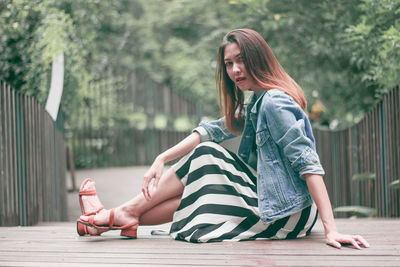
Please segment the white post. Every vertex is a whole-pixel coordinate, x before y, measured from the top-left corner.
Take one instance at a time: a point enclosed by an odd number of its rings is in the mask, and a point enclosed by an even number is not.
[[[56,121],[59,108],[61,100],[63,89],[64,67],[64,56],[61,52],[58,56],[54,57],[52,64],[52,69],[51,82],[50,91],[47,100],[45,108],[50,115],[54,121]]]

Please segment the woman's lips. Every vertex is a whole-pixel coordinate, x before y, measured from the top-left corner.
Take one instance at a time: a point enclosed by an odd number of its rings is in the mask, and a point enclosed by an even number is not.
[[[246,79],[247,78],[242,77],[241,78],[237,78],[236,80],[236,84],[239,85],[243,84]]]

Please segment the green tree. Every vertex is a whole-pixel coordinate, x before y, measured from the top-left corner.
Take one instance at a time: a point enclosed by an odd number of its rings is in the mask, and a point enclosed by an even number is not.
[[[400,81],[399,60],[400,27],[399,22],[400,0],[278,0],[204,0],[200,1],[178,0],[163,1],[133,0],[100,1],[96,0],[5,0],[0,2],[0,69],[3,79],[16,89],[35,95],[42,101],[46,100],[49,84],[50,63],[55,54],[63,51],[66,55],[64,106],[67,123],[73,123],[82,113],[81,107],[89,105],[99,107],[103,105],[93,94],[93,90],[106,84],[110,87],[109,112],[96,119],[109,123],[128,120],[132,109],[124,91],[128,90],[132,73],[144,73],[154,81],[164,84],[207,107],[208,115],[217,115],[217,106],[214,73],[217,48],[223,36],[231,29],[243,27],[255,29],[263,35],[288,73],[296,79],[306,92],[310,108],[316,101],[321,101],[327,109],[321,119],[327,124],[336,119],[344,126],[357,120],[380,99],[383,94]]]
[[[77,93],[74,88],[84,88],[84,84],[87,79],[87,73],[83,63],[84,54],[86,50],[82,48],[76,34],[76,29],[70,16],[61,10],[55,5],[57,1],[48,0],[44,1],[37,1],[19,0],[17,1],[2,1],[0,4],[0,33],[2,40],[0,47],[0,68],[2,75],[2,79],[15,89],[35,96],[40,102],[44,103],[47,97],[50,84],[50,80],[51,64],[54,57],[61,53],[65,54],[65,81],[64,88],[67,106]]]
[[[246,6],[249,11],[254,22],[251,26],[263,34],[284,67],[300,84],[307,94],[310,106],[317,100],[322,100],[326,108],[325,119],[328,123],[333,120],[339,121],[339,125],[343,127],[355,122],[379,100],[381,96],[400,81],[399,61],[400,5],[400,0],[340,0],[336,1],[320,0],[302,0],[294,1],[290,0],[274,1],[246,0],[238,1],[234,3]]]

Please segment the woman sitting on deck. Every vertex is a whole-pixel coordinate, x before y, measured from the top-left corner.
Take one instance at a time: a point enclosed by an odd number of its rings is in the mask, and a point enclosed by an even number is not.
[[[305,112],[306,102],[302,89],[283,69],[262,37],[257,32],[247,29],[238,29],[230,32],[225,36],[219,50],[216,78],[220,94],[220,105],[225,117],[211,122],[202,122],[187,138],[158,156],[145,175],[141,194],[122,205],[110,210],[101,209],[101,204],[96,195],[93,182],[88,179],[82,187],[81,205],[83,213],[93,212],[93,216],[81,216],[78,222],[78,234],[98,235],[107,230],[120,229],[123,236],[136,237],[137,225],[151,225],[172,222],[170,234],[174,239],[196,242],[234,241],[272,239],[292,239],[309,235],[319,213],[324,227],[327,244],[340,248],[342,243],[348,243],[357,248],[370,246],[361,236],[343,235],[337,231],[330,202],[322,176],[324,172],[316,151],[310,123]],[[240,134],[241,138],[238,154],[232,153],[218,144]],[[183,157],[168,170],[164,171],[164,164],[179,157]],[[245,104],[243,91],[251,90],[252,94]]]

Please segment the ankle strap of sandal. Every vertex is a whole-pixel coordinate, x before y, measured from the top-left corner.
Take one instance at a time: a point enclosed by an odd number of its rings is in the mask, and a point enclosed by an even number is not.
[[[85,191],[79,192],[79,195],[82,196],[87,196],[94,195],[98,194],[96,192],[96,190],[87,190]]]

